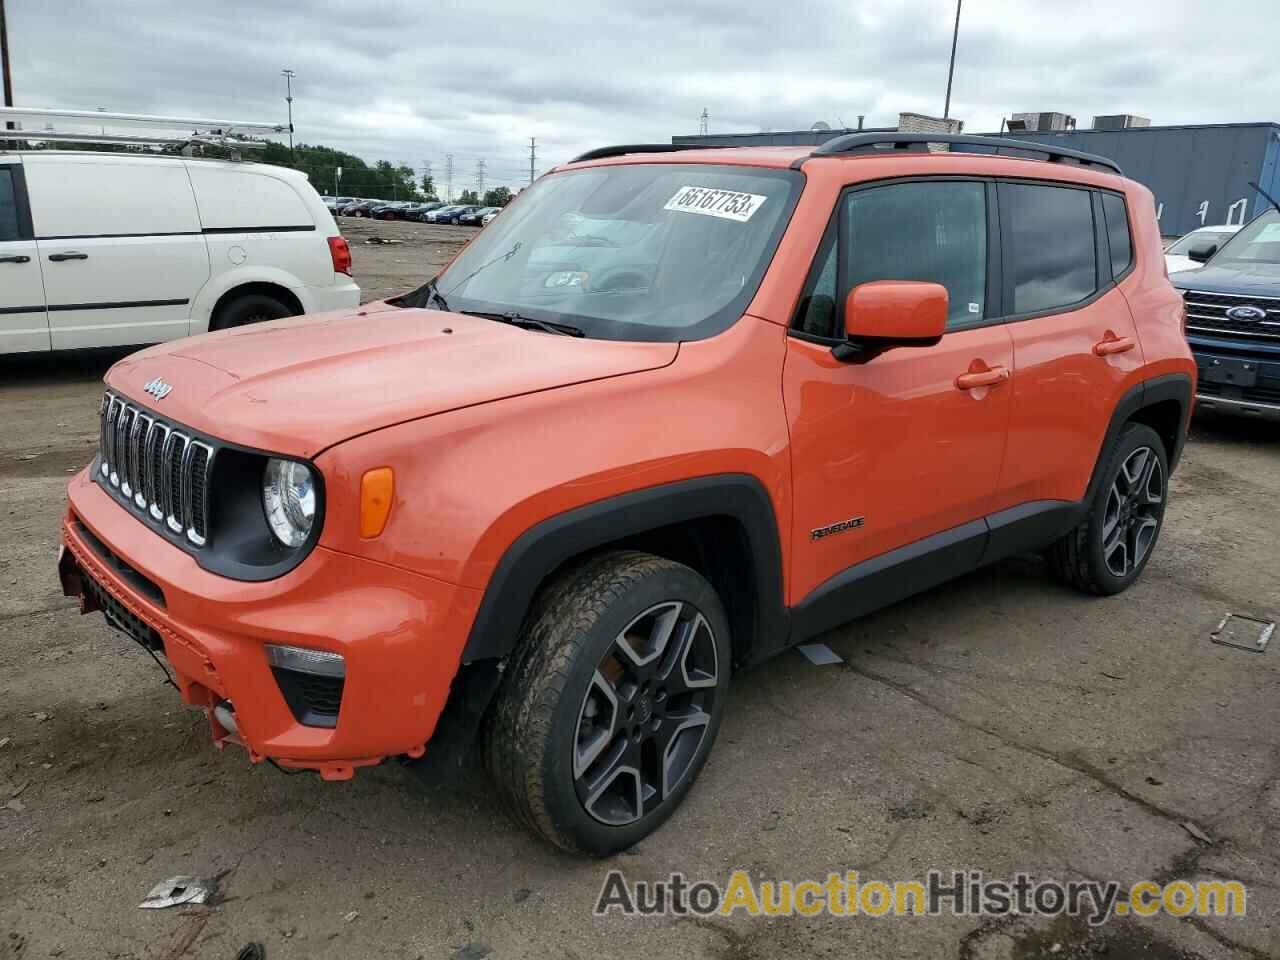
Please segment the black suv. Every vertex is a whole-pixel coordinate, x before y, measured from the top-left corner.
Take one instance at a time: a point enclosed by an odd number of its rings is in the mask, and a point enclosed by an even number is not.
[[[1192,248],[1190,258],[1207,264],[1199,269],[1173,274],[1172,283],[1184,293],[1187,335],[1199,369],[1197,396],[1200,407],[1280,419],[1280,211],[1273,209],[1251,221],[1215,253],[1209,248]]]

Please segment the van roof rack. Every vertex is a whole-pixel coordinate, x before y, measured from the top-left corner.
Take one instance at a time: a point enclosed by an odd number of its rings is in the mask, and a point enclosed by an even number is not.
[[[657,143],[655,144],[635,144],[600,147],[586,152],[572,159],[569,163],[577,163],[637,153],[670,153],[690,150],[715,149],[720,145],[687,144]]]
[[[27,121],[46,125],[49,129],[0,129],[0,141],[27,141],[136,146],[179,146],[183,148],[198,146],[214,146],[228,149],[237,160],[241,149],[260,149],[266,145],[262,139],[251,139],[251,135],[281,134],[293,132],[289,124],[106,112],[17,107],[0,107],[0,121]],[[53,126],[67,124],[98,126],[100,133],[65,131],[58,132]],[[127,128],[128,133],[107,133],[106,126]],[[147,133],[149,129],[170,131],[166,133]]]
[[[1122,170],[1116,162],[1106,157],[1043,143],[1000,137],[921,133],[855,133],[831,139],[814,149],[809,156],[818,157],[882,153],[892,151],[928,150],[928,144],[940,143],[956,146],[984,147],[997,156],[1004,151],[1040,154],[1049,162],[1071,162],[1083,166],[1098,166],[1123,176]],[[979,151],[954,151],[959,152],[983,152]]]

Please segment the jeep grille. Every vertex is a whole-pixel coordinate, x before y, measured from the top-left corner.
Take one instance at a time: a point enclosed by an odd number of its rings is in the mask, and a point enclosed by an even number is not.
[[[162,524],[197,548],[205,546],[208,533],[208,480],[213,461],[214,449],[174,425],[108,391],[103,397],[100,409],[100,459],[97,479],[133,507],[135,512],[157,526]]]

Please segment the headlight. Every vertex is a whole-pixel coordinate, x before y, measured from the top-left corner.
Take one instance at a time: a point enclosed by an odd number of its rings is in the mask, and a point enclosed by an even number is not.
[[[314,477],[309,467],[297,461],[272,458],[267,463],[263,478],[263,502],[266,518],[275,537],[286,546],[293,548],[299,547],[307,540],[315,517],[316,501]]]

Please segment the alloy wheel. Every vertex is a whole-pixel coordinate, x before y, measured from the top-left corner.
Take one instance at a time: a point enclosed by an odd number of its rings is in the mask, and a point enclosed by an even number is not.
[[[579,711],[573,747],[573,772],[575,791],[587,812],[600,822],[616,827],[633,823],[660,805],[688,777],[708,732],[714,711],[719,668],[715,637],[705,616],[690,603],[668,600],[641,613],[614,639],[597,666]]]
[[[1117,578],[1124,578],[1143,563],[1156,537],[1163,512],[1165,480],[1159,457],[1149,446],[1141,446],[1126,457],[1111,486],[1104,509],[1102,525],[1102,555],[1108,571]]]

